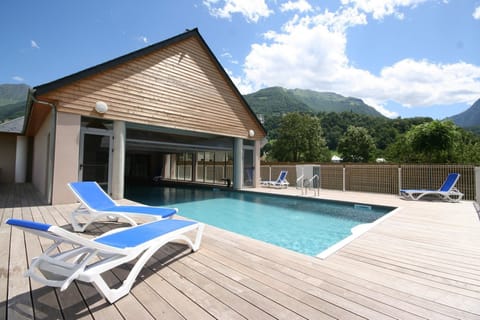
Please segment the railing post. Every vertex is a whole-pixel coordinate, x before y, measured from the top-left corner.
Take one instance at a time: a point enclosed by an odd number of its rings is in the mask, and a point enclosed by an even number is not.
[[[343,167],[342,173],[343,175],[343,190],[345,193],[346,189],[346,169],[344,165]]]
[[[304,165],[302,165],[301,174],[301,185],[302,195],[304,195],[304,191],[306,196],[307,191],[303,189],[304,187]]]
[[[323,167],[319,166],[319,171],[318,175],[319,173],[318,186],[318,194],[320,197],[320,193],[322,182],[322,168]]]
[[[475,202],[476,200],[477,204],[480,204],[480,167],[476,167],[474,168],[475,174],[475,185],[476,197]]]
[[[402,188],[402,170],[401,166],[399,166],[398,171],[398,192],[399,196],[401,194],[400,191]]]

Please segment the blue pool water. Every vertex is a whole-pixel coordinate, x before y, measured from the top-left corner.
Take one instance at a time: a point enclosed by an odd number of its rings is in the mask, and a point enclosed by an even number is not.
[[[232,191],[208,188],[186,188],[156,187],[130,187],[126,192],[126,198],[149,205],[177,207],[180,215],[198,221],[292,250],[305,254],[313,256],[318,254],[351,234],[350,230],[357,225],[372,222],[394,209],[390,207],[376,206],[333,201],[261,194],[252,192]]]

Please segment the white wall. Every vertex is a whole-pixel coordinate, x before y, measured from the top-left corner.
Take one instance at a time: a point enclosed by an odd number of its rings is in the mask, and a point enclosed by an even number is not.
[[[34,138],[33,146],[32,169],[32,183],[46,200],[47,197],[47,179],[48,157],[49,139],[51,127],[52,113],[50,113],[42,124]]]
[[[55,155],[54,168],[53,185],[52,204],[74,203],[77,200],[68,187],[67,183],[78,180],[79,164],[79,146],[81,119],[80,115],[57,112],[57,120],[55,146]]]

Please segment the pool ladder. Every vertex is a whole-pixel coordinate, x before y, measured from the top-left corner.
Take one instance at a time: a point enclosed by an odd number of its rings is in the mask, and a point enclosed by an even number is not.
[[[302,196],[303,195],[308,195],[308,192],[311,188],[313,191],[313,195],[315,196],[319,196],[319,189],[320,191],[319,185],[320,185],[319,181],[319,177],[318,175],[314,175],[314,176],[308,179],[304,179],[304,175],[303,175],[298,178],[297,179],[297,190],[300,186]],[[317,187],[315,189],[314,185],[314,181],[318,182],[317,183]]]

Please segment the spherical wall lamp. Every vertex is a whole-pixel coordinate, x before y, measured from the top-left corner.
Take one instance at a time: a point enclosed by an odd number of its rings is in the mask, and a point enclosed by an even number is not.
[[[107,112],[108,110],[108,106],[105,102],[101,101],[97,101],[95,105],[95,111],[101,114],[103,114]]]
[[[252,129],[251,128],[248,132],[249,137],[254,137],[255,133],[256,132]]]

